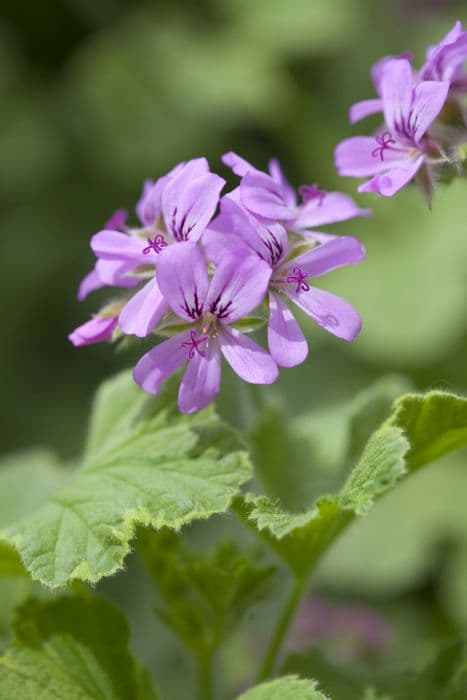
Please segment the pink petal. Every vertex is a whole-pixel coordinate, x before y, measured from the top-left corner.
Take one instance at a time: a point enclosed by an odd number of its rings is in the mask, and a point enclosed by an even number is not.
[[[74,330],[68,337],[71,343],[77,347],[109,340],[111,338],[118,321],[118,317],[112,316],[110,317],[96,317],[86,322]]]
[[[108,230],[104,230],[91,237],[91,247],[96,256],[103,259],[124,262],[132,262],[136,264],[148,264],[148,256],[143,254],[143,250],[146,246],[146,241],[124,233]]]
[[[209,261],[217,266],[226,255],[234,255],[246,247],[245,243],[237,234],[230,232],[222,232],[217,229],[217,221],[214,219],[213,224],[215,230],[208,228],[203,235],[202,242],[202,247]],[[222,213],[220,217],[222,220]]]
[[[101,280],[95,268],[94,268],[81,280],[78,291],[77,296],[78,300],[81,301],[85,299],[89,293],[98,289],[104,286],[104,284]]]
[[[311,200],[299,207],[298,213],[293,226],[299,229],[310,228],[346,220],[358,216],[369,216],[372,210],[366,209],[361,209],[349,195],[338,192],[327,192],[321,202],[317,199]]]
[[[140,337],[144,337],[149,334],[158,323],[168,308],[168,305],[159,288],[156,278],[153,278],[127,302],[121,311],[119,317],[119,324],[124,333]]]
[[[188,321],[192,321],[202,316],[205,306],[205,301],[209,286],[209,282],[206,263],[198,245],[191,241],[187,241],[169,246],[163,249],[158,257],[157,278],[159,287],[163,295],[175,314]]]
[[[361,320],[359,315],[352,305],[339,297],[328,292],[311,286],[308,291],[301,291],[297,292],[292,289],[283,290],[285,294],[317,323],[336,336],[348,341],[352,340],[359,334],[361,327]]]
[[[383,111],[382,99],[369,99],[367,100],[363,100],[356,103],[351,106],[349,112],[349,120],[351,124],[353,124],[368,116],[369,116]]]
[[[408,183],[416,174],[424,162],[424,157],[423,155],[418,158],[410,160],[402,167],[394,168],[383,174],[377,175],[367,182],[359,186],[358,192],[376,192],[383,196],[392,196]]]
[[[219,391],[221,378],[221,355],[219,345],[217,341],[210,339],[207,344],[203,346],[204,358],[199,352],[195,352],[193,357],[189,359],[180,388],[178,398],[178,404],[181,412],[189,414],[202,409],[211,403]]]
[[[404,128],[408,124],[412,103],[412,99],[414,82],[412,68],[408,60],[396,58],[392,60],[387,61],[382,72],[381,81],[381,94],[385,119],[385,123],[392,132],[401,136],[404,132]]]
[[[362,261],[365,256],[365,249],[361,243],[357,238],[349,236],[340,236],[334,238],[327,242],[314,247],[284,264],[281,268],[285,276],[292,273],[293,266],[298,266],[302,271],[306,272],[308,277],[315,277],[325,274],[330,271],[349,264],[355,264]]]
[[[446,100],[450,85],[448,81],[443,82],[425,81],[420,83],[415,87],[413,100],[411,124],[414,140],[417,144],[424,135],[438,115],[442,108]]]
[[[383,161],[375,151],[378,145],[375,137],[364,137],[358,136],[346,139],[337,145],[335,152],[335,162],[337,170],[340,175],[359,177],[365,177],[383,172],[389,168],[406,164],[408,155],[406,151],[399,152],[388,148],[384,153]]]
[[[211,280],[204,307],[226,323],[231,323],[244,317],[254,309],[264,300],[272,270],[267,263],[251,252],[242,250],[234,255],[229,255],[222,259],[217,267]]]
[[[256,170],[253,165],[233,152],[231,151],[224,154],[221,158],[222,162],[233,171],[234,174],[242,178],[248,171],[252,170]]]
[[[284,200],[289,207],[295,207],[297,203],[297,197],[295,191],[288,181],[278,160],[274,158],[270,160],[268,166],[271,177],[277,182],[281,189]]]
[[[274,382],[278,376],[278,370],[276,364],[270,355],[260,346],[245,335],[233,328],[224,326],[220,334],[220,340],[222,353],[229,364],[232,368],[244,381],[255,384],[270,384]]]
[[[270,176],[264,173],[257,171],[249,171],[242,179],[240,185],[240,192],[243,205],[252,213],[263,218],[278,221],[290,220],[294,217],[294,213],[285,200],[281,186]]]
[[[141,279],[135,276],[130,276],[135,267],[135,263],[123,261],[98,259],[96,263],[95,268],[97,274],[103,284],[111,286],[124,287],[131,287],[140,283]]]
[[[271,292],[269,295],[270,309],[270,314],[268,328],[268,343],[270,352],[274,360],[279,366],[292,367],[302,363],[306,358],[308,354],[308,347],[307,342],[292,312],[279,295]]]
[[[133,375],[136,383],[147,392],[153,394],[157,394],[164,380],[179,368],[187,360],[188,354],[187,347],[182,346],[184,342],[189,342],[189,331],[183,331],[153,348],[140,359],[133,370]]]

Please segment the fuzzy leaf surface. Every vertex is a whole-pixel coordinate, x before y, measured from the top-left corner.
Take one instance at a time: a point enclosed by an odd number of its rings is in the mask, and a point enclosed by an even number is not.
[[[300,679],[298,676],[290,675],[273,681],[260,684],[242,694],[237,700],[331,700],[318,690],[317,683],[311,680]]]
[[[179,414],[175,398],[174,383],[168,382],[163,392],[155,397],[148,396],[135,385],[130,373],[124,373],[104,383],[98,394],[93,413],[87,449],[82,464],[62,487],[57,489],[33,513],[11,521],[0,530],[0,539],[15,547],[33,578],[51,587],[61,587],[75,579],[96,582],[121,568],[137,524],[157,528],[167,527],[177,530],[183,525],[227,510],[242,484],[250,478],[251,467],[237,435],[222,423],[211,408],[189,417]]]

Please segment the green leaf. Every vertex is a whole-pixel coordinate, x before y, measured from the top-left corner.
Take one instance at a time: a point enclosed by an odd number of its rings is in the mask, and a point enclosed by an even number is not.
[[[137,524],[156,528],[169,527],[177,530],[184,524],[227,510],[242,484],[250,478],[250,464],[237,435],[223,424],[211,408],[191,416],[180,415],[176,403],[173,379],[157,397],[148,396],[135,385],[130,373],[124,373],[104,384],[98,394],[93,414],[87,450],[82,464],[66,485],[55,492],[36,510],[0,531],[0,538],[16,548],[32,577],[51,587],[63,586],[75,579],[95,582],[121,568]]]
[[[416,469],[446,453],[467,444],[467,400],[452,394],[436,391],[424,395],[408,394],[396,400],[391,416],[369,439],[358,462],[342,487],[337,493],[321,496],[314,501],[308,509],[300,512],[287,511],[277,502],[265,496],[247,495],[241,503],[238,498],[236,505],[237,510],[246,522],[257,529],[262,536],[288,564],[297,577],[304,577],[335,538],[355,516],[367,515],[375,499],[392,488],[407,471]]]
[[[445,647],[436,658],[413,682],[407,683],[403,689],[394,695],[394,700],[464,700],[467,696],[467,645],[463,642],[456,642]]]
[[[409,444],[399,428],[383,427],[371,437],[359,462],[338,494],[319,497],[308,511],[297,513],[288,512],[265,496],[246,495],[243,501],[237,500],[236,508],[249,525],[254,524],[262,536],[288,564],[298,578],[305,576],[329,545],[351,520],[353,516],[366,514],[371,507],[374,499],[392,487],[405,472],[404,454],[409,450]]]
[[[275,568],[270,566],[261,566],[239,552],[235,546],[227,543],[219,545],[211,555],[192,551],[185,545],[180,536],[170,531],[152,532],[147,530],[138,535],[138,551],[140,551],[165,604],[158,612],[161,617],[175,632],[189,649],[198,655],[207,656],[229,635],[250,607],[265,597]]]
[[[240,700],[330,700],[326,696],[317,689],[317,683],[312,680],[307,680],[299,679],[297,676],[289,675],[274,681],[263,683],[247,691],[237,698]]]
[[[123,616],[114,606],[103,600],[65,597],[47,602],[31,600],[19,609],[15,622],[15,638],[5,654],[0,657],[0,693],[2,700],[82,700],[154,700],[158,697],[145,670],[138,665],[129,652],[129,629]]]

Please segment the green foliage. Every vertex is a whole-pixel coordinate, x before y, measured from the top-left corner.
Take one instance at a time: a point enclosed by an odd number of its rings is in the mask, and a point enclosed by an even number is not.
[[[252,559],[239,553],[234,545],[222,544],[210,555],[196,553],[184,545],[182,539],[171,531],[152,532],[144,530],[138,538],[138,547],[165,604],[157,613],[175,632],[189,649],[198,656],[209,657],[215,649],[231,632],[249,608],[266,597],[274,567],[255,564]]]
[[[103,600],[65,597],[46,602],[31,600],[18,610],[14,625],[15,637],[4,656],[0,657],[0,697],[4,700],[48,700],[52,698],[72,700],[157,700],[157,696],[146,671],[137,664],[128,651],[129,631],[124,618],[116,608]]]
[[[249,462],[236,435],[221,422],[211,409],[192,416],[180,416],[171,383],[158,397],[149,397],[136,387],[129,373],[125,373],[105,383],[99,393],[93,414],[88,445],[82,466],[40,506],[21,519],[14,518],[0,533],[0,538],[16,548],[32,577],[51,587],[62,586],[75,579],[95,582],[121,568],[124,558],[129,551],[136,523],[157,528],[170,527],[178,530],[183,524],[227,510],[240,485],[250,477]]]
[[[315,681],[299,679],[297,676],[289,675],[271,682],[263,683],[247,691],[237,698],[240,700],[328,700],[327,696],[320,692]]]

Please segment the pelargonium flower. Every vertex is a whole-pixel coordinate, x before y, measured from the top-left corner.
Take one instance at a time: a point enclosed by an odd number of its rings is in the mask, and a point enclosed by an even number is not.
[[[167,175],[152,184],[148,183],[137,208],[139,215],[144,227],[140,229],[114,230],[104,230],[94,235],[91,241],[91,246],[99,261],[114,264],[125,277],[139,274],[138,281],[149,277],[149,281],[129,300],[122,310],[119,319],[119,325],[125,333],[144,337],[152,330],[169,307],[159,288],[155,275],[158,254],[170,244],[188,240],[198,241],[216,210],[220,193],[225,181],[215,174],[211,173],[206,158],[198,158],[179,165]]]
[[[270,266],[245,250],[223,257],[210,280],[206,262],[198,245],[190,240],[162,250],[158,263],[158,280],[161,291],[173,311],[186,325],[186,329],[161,343],[145,354],[134,368],[134,380],[147,392],[156,394],[165,379],[185,363],[186,367],[179,391],[178,401],[180,410],[185,413],[192,413],[205,407],[213,400],[220,388],[222,354],[235,372],[245,381],[256,384],[271,384],[278,376],[277,365],[266,351],[232,325],[249,314],[264,298],[271,273]]]
[[[467,60],[467,31],[463,29],[461,22],[457,21],[454,26],[439,43],[429,47],[426,56],[426,61],[420,70],[419,75],[420,79],[426,80],[449,81],[451,92],[467,92],[467,73],[464,65]]]
[[[77,347],[106,341],[111,339],[113,333],[118,323],[118,315],[116,316],[97,316],[92,318],[75,329],[68,337],[71,343]]]
[[[414,178],[422,166],[429,163],[432,152],[436,147],[436,143],[428,136],[427,132],[444,105],[449,89],[449,81],[416,81],[408,59],[393,59],[385,64],[381,77],[381,93],[385,122],[385,126],[373,137],[352,137],[338,144],[335,151],[335,162],[339,174],[360,177],[373,176],[370,180],[359,187],[357,191],[364,192],[373,191],[385,196],[392,196]]]
[[[286,228],[300,234],[314,236],[314,232],[309,230],[320,226],[345,220],[358,216],[368,216],[371,212],[367,209],[360,209],[350,196],[340,192],[326,192],[315,185],[303,185],[298,189],[303,202],[299,205],[296,193],[286,178],[278,161],[273,158],[269,164],[269,173],[262,172],[232,151],[223,155],[222,160],[237,175],[241,177],[240,188],[240,196],[242,204],[249,212],[260,219],[282,223]]]
[[[336,336],[351,341],[358,335],[361,327],[360,315],[348,302],[326,291],[310,285],[308,280],[342,266],[359,262],[364,258],[364,249],[359,241],[352,237],[331,237],[324,242],[294,257],[290,253],[287,231],[281,224],[262,222],[254,217],[242,206],[241,195],[238,189],[221,199],[221,212],[214,220],[205,235],[203,243],[209,258],[216,264],[222,261],[226,255],[246,246],[270,266],[272,273],[268,284],[269,300],[268,343],[271,354],[278,365],[289,367],[297,365],[304,361],[308,353],[307,342],[292,312],[286,303],[286,299],[293,302],[317,323]]]

